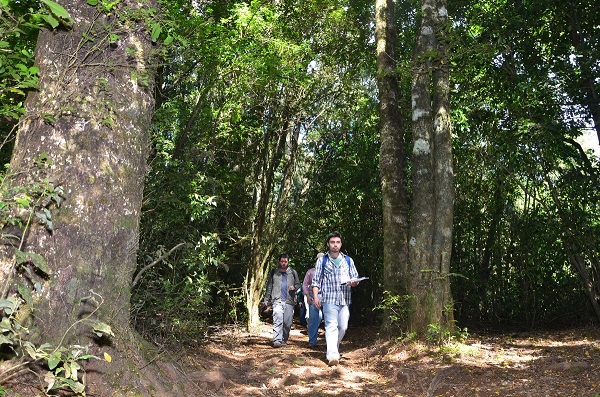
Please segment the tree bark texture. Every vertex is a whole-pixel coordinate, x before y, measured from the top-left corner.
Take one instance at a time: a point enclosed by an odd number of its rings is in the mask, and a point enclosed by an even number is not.
[[[150,0],[141,2],[122,1],[107,15],[88,5],[85,0],[59,1],[74,20],[71,29],[41,30],[36,50],[36,62],[40,69],[39,91],[29,94],[10,165],[10,173],[19,175],[14,182],[23,185],[46,179],[63,188],[64,203],[51,209],[53,228],[51,232],[39,225],[32,225],[25,238],[22,250],[42,255],[46,260],[50,270],[48,279],[42,282],[41,292],[35,295],[31,341],[65,345],[76,344],[94,346],[91,329],[76,322],[92,314],[94,319],[111,325],[119,337],[119,331],[128,329],[132,275],[135,269],[138,243],[138,229],[147,156],[149,152],[149,128],[154,102],[152,95],[154,78],[152,66],[153,46],[143,18],[150,18],[144,11],[155,6]],[[127,369],[136,368],[125,364],[131,345],[124,350],[121,338],[93,352],[102,357],[101,351],[110,351],[112,364],[97,359],[89,362],[94,371],[88,373],[89,395],[108,396],[124,394],[134,380],[122,378]],[[15,249],[2,251],[3,281],[16,275],[7,273]],[[138,395],[152,395],[150,389],[161,390],[156,384],[149,388],[143,380],[137,387]],[[41,168],[31,166],[45,152],[48,156],[48,166]],[[126,345],[135,339],[130,332],[124,331],[120,336]],[[108,372],[117,375],[114,379],[94,377]]]
[[[405,157],[403,126],[399,104],[400,92],[396,70],[395,48],[397,33],[394,21],[395,13],[394,0],[376,0],[377,74],[380,104],[380,174],[382,189],[383,224],[384,244],[383,254],[384,270],[384,289],[394,295],[407,295],[406,283],[408,259],[408,206],[406,192]],[[389,315],[384,315],[383,331],[390,330],[391,324]]]
[[[420,334],[425,333],[429,325],[449,326],[452,322],[450,287],[448,276],[450,263],[454,196],[449,103],[449,76],[444,31],[447,19],[446,3],[442,0],[423,0],[421,4],[421,22],[417,40],[411,95],[412,99],[413,123],[412,177],[413,187],[412,213],[409,244],[409,293],[411,298],[410,313],[410,329]]]

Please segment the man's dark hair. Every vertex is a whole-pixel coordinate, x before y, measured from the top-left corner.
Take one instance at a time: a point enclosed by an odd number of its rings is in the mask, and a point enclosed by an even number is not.
[[[327,238],[327,243],[329,243],[330,239],[336,237],[340,238],[341,241],[342,239],[342,237],[340,233],[338,232],[333,232],[329,234]]]
[[[289,259],[289,255],[286,253],[282,253],[284,254],[279,254],[278,259],[278,261],[282,259],[282,258],[286,258]]]

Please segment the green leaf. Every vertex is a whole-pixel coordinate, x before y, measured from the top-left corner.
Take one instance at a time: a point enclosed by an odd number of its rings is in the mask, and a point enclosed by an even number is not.
[[[24,341],[23,346],[25,350],[29,355],[32,359],[36,360],[40,358],[41,358],[40,352],[39,354],[37,351],[34,345],[30,342],[25,342]]]
[[[71,375],[71,379],[75,381],[77,381],[78,377],[77,379],[78,370],[81,369],[80,365],[76,362],[74,361],[70,363]]]
[[[53,353],[48,357],[48,366],[50,370],[52,370],[57,367],[61,360],[61,356],[60,352],[57,351]]]
[[[74,381],[71,379],[59,377],[60,380],[67,384],[70,389],[74,392],[78,394],[80,394],[84,392],[85,388],[85,386],[81,383],[77,381]]]
[[[93,329],[96,334],[100,337],[104,335],[102,334],[107,334],[114,337],[114,333],[109,325],[103,322],[98,321],[93,325]]]
[[[48,7],[52,13],[53,14],[59,18],[66,20],[71,20],[71,18],[68,12],[60,5],[52,1],[48,0],[42,0]]]
[[[53,29],[59,26],[59,22],[53,16],[49,15],[41,15],[41,18],[49,24]]]
[[[164,41],[164,44],[167,45],[171,44],[173,42],[174,38],[173,36],[169,35],[168,35]]]
[[[33,309],[33,300],[32,296],[31,291],[26,285],[19,283],[18,286],[18,291],[21,296],[25,301],[30,308]]]
[[[34,265],[38,269],[48,275],[50,274],[50,270],[45,258],[41,255],[29,252],[26,253],[18,250],[16,253],[16,260],[18,265],[25,263],[30,263]]]
[[[30,205],[31,199],[29,196],[25,195],[17,197],[15,197],[15,202],[20,205],[26,207],[27,207]]]
[[[4,316],[0,322],[0,335],[5,332],[13,331],[12,330],[12,325],[9,318],[5,317]]]
[[[156,23],[155,23],[150,26],[152,26],[151,39],[154,42],[156,42],[162,31],[160,24]]]
[[[93,6],[97,6],[98,4],[98,0],[87,0],[88,5]]]
[[[0,300],[0,309],[2,309],[11,308],[15,306],[15,297],[10,297],[4,300]]]
[[[7,345],[12,345],[14,344],[13,340],[2,334],[0,334],[0,345],[9,344]]]

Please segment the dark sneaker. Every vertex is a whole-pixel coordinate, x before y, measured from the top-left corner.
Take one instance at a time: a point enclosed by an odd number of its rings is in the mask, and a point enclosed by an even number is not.
[[[310,349],[316,349],[318,347],[317,344],[318,343],[309,343],[308,345]]]

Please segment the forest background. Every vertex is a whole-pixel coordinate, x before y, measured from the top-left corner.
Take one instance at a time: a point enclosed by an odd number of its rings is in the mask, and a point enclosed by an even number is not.
[[[129,321],[146,340],[194,340],[211,326],[229,324],[256,326],[258,301],[277,254],[287,252],[300,276],[313,265],[316,254],[325,250],[325,237],[333,229],[342,232],[345,252],[354,258],[360,275],[370,278],[354,290],[351,321],[356,324],[380,324],[398,338],[416,329],[411,328],[411,294],[404,288],[386,289],[391,274],[401,274],[408,238],[400,244],[386,241],[381,160],[381,69],[377,62],[376,3],[364,1],[179,1],[161,2],[146,19],[137,18],[139,28],[151,38],[155,53],[151,83],[137,75],[138,83],[151,90],[154,102],[140,218],[136,268],[132,275]],[[442,302],[448,322],[425,324],[435,338],[453,330],[530,329],[572,326],[599,322],[600,165],[599,40],[600,12],[593,1],[489,1],[449,1],[446,20],[435,38],[447,50],[447,59],[418,47],[426,1],[389,2],[395,34],[393,74],[398,85],[397,109],[402,121],[396,124],[402,136],[402,175],[406,175],[406,201],[399,206],[409,221],[416,219],[415,150],[415,67],[424,59],[448,68],[453,178],[453,223],[449,271],[439,274],[451,287],[451,302]],[[15,136],[26,121],[25,95],[39,88],[40,69],[33,56],[39,32],[67,32],[76,23],[58,3],[0,0],[0,132],[4,141],[0,154],[3,165],[14,159]],[[34,222],[48,233],[59,223],[47,201],[41,206],[34,191],[14,189],[10,166],[3,176],[2,224],[27,230]],[[116,15],[125,2],[87,1],[101,15]],[[35,215],[30,223],[15,222],[15,207]],[[52,182],[50,198],[53,204],[69,198]],[[20,262],[45,273],[41,260],[31,256]],[[52,154],[28,159],[41,167]],[[122,122],[119,118],[99,123],[110,129]],[[47,114],[44,121],[51,126],[59,117]],[[10,241],[21,234],[4,232],[3,239]],[[445,2],[430,2],[437,7],[446,7]]]

